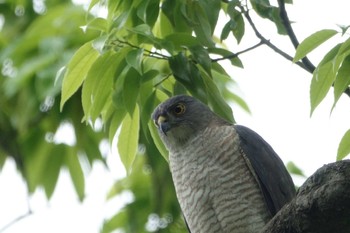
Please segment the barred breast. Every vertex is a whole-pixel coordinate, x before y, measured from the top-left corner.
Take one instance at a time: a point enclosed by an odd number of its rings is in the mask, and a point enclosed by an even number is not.
[[[239,145],[239,137],[232,126],[221,126],[219,127],[209,127],[203,132],[196,137],[189,141],[182,147],[170,152],[170,166],[178,200],[183,212],[188,225],[192,233],[248,233],[259,232],[266,222],[271,218],[265,203],[259,185],[248,167]]]

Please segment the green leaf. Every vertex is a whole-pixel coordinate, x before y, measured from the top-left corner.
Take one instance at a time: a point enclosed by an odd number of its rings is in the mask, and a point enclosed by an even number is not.
[[[98,3],[99,3],[100,0],[91,0],[91,1],[88,8],[88,12],[90,12],[93,7]]]
[[[340,65],[342,61],[343,63],[344,58],[348,56],[350,53],[350,38],[348,39],[342,43],[341,43],[337,54],[337,58],[338,56],[339,58],[335,64],[335,68],[338,68]]]
[[[42,152],[44,151],[46,153],[40,154],[34,156],[36,157],[30,158],[34,160],[29,162],[26,166],[28,171],[26,175],[26,177],[28,185],[29,192],[32,193],[35,191],[36,187],[40,185],[42,182],[41,177],[42,179],[43,172],[47,158],[47,153],[49,149],[47,145],[43,146],[40,146],[40,148],[38,148],[38,152]]]
[[[82,104],[86,119],[91,118],[94,122],[99,115],[100,115],[102,110],[106,103],[108,98],[110,98],[112,93],[114,75],[117,68],[120,62],[124,58],[121,54],[111,51],[104,54],[98,58],[92,66],[86,77],[82,90]]]
[[[327,91],[327,86],[328,86],[331,80],[329,79],[335,79],[336,70],[335,67],[338,67],[339,58],[338,56],[339,50],[342,45],[343,44],[338,44],[329,51],[324,57],[321,61],[318,66],[315,70],[313,74],[313,78],[311,82],[310,92],[311,110],[311,115],[314,110],[323,99],[327,93],[329,89],[329,87]],[[322,78],[320,80],[316,79],[317,76],[320,76]],[[325,72],[328,72],[329,75],[325,75]],[[319,75],[320,70],[321,71],[321,75]],[[328,84],[324,86],[323,84]],[[327,83],[324,82],[327,81]]]
[[[131,50],[126,56],[126,61],[127,63],[141,74],[141,65],[143,54],[143,49],[134,49],[136,50]]]
[[[146,14],[146,22],[148,25],[153,26],[157,20],[160,12],[159,9],[160,9],[160,5],[159,0],[150,0],[150,1],[147,7]]]
[[[153,139],[153,141],[157,148],[160,153],[167,162],[169,161],[169,157],[168,152],[160,137],[157,129],[155,125],[154,126],[154,122],[150,121],[148,124],[148,127],[150,131],[151,135]]]
[[[70,153],[67,153],[65,157],[65,162],[67,166],[75,189],[78,195],[80,201],[83,201],[85,194],[85,184],[84,175],[79,161],[78,156],[75,150],[70,150]]]
[[[231,19],[226,25],[228,25],[225,27],[229,27],[230,31],[232,31],[233,35],[236,38],[238,45],[243,37],[245,30],[245,25],[243,17],[241,12],[237,10],[236,10],[234,6],[228,8],[228,13]]]
[[[113,104],[117,110],[120,109],[125,109],[124,92],[124,83],[126,78],[126,74],[130,67],[128,66],[126,66],[123,72],[121,72],[115,84],[115,89],[113,94],[112,97]]]
[[[224,59],[226,56],[228,60],[229,57],[233,57],[229,59],[232,65],[238,67],[243,68],[243,64],[241,60],[233,53],[225,49],[221,48],[208,48],[208,52],[211,54],[214,54],[221,55]]]
[[[332,110],[334,108],[340,97],[346,89],[347,88],[349,87],[350,83],[350,56],[347,56],[343,61],[338,71],[334,84],[334,102]]]
[[[342,36],[344,36],[347,31],[350,27],[350,25],[345,25],[347,26],[343,25],[337,25],[342,31]]]
[[[214,47],[214,43],[212,39],[212,29],[210,24],[208,20],[208,17],[202,6],[199,2],[200,1],[190,1],[186,3],[186,8],[183,8],[182,11],[183,14],[187,20],[189,25],[192,27],[195,33],[198,40],[205,46],[210,47]]]
[[[147,24],[146,20],[147,16],[146,12],[148,4],[149,4],[149,0],[143,0],[137,7],[136,15],[145,23]]]
[[[269,16],[270,11],[272,6],[270,4],[269,0],[250,0],[250,2],[253,8],[260,16],[264,18],[268,18]]]
[[[143,135],[144,135],[147,142],[151,141],[149,130],[147,125],[151,118],[152,113],[155,107],[156,101],[156,97],[154,89],[153,82],[149,81],[151,82],[143,82],[139,92],[139,96],[140,102],[139,106],[143,106],[141,107],[140,108],[140,117]]]
[[[103,18],[98,17],[93,19],[86,25],[87,29],[96,30],[103,32],[107,32],[108,28],[108,24],[107,20]]]
[[[342,44],[338,44],[329,51],[323,58],[316,68],[313,74],[313,78],[311,81],[310,93],[311,107],[311,114],[317,106],[323,99],[327,93],[323,93],[320,89],[323,85],[318,85],[316,84],[321,84],[325,81],[321,79],[321,82],[317,82],[316,78],[318,73],[319,73],[320,67],[326,66],[323,69],[328,66],[328,67],[332,73],[332,77],[328,77],[329,78],[333,78],[334,80],[336,71],[334,68],[334,65],[338,59],[337,55]],[[326,87],[323,91],[323,92],[328,92]],[[323,73],[323,77],[325,72],[320,72]],[[331,80],[328,80],[328,84],[329,82]],[[325,77],[327,80],[327,76]]]
[[[326,96],[334,81],[336,75],[333,69],[333,63],[329,62],[328,62],[316,68],[316,69],[313,74],[313,77],[311,83],[310,90],[310,94],[311,110],[310,115],[313,115],[312,114],[315,109],[325,97]]]
[[[187,34],[191,34],[192,32],[191,28],[189,26],[185,20],[183,20],[184,18],[183,12],[182,12],[185,7],[185,3],[184,1],[164,0],[161,7],[162,11],[168,19],[172,26],[174,31],[177,32],[186,32]]]
[[[221,2],[216,0],[202,0],[197,2],[199,2],[205,12],[209,25],[210,23],[211,34],[213,34],[219,17],[219,13],[221,9]]]
[[[4,164],[5,164],[7,157],[7,155],[1,151],[0,152],[0,171],[1,173]]]
[[[296,62],[301,59],[305,57],[305,56],[316,48],[323,43],[335,35],[338,32],[336,30],[326,29],[322,30],[314,33],[302,41],[297,48],[296,53],[294,57],[293,62]]]
[[[159,1],[157,0],[143,0],[137,7],[136,15],[145,23],[151,26],[153,26],[153,25],[158,17],[159,11]]]
[[[290,161],[286,164],[286,167],[289,173],[297,175],[304,177],[306,177],[303,171],[297,166],[296,165],[296,164]]]
[[[158,131],[153,121],[149,120],[147,125],[154,143],[156,147],[165,160],[168,162],[168,152],[161,139],[160,138]],[[169,98],[168,96],[161,91],[159,90],[155,90],[154,94],[155,94],[154,106],[158,105],[159,104]],[[153,93],[150,98],[152,101],[153,99]],[[149,118],[151,117],[150,115]]]
[[[132,115],[135,108],[135,107],[139,93],[141,82],[141,76],[137,70],[133,68],[130,68],[125,77],[124,83],[123,94],[124,104],[128,112]]]
[[[286,34],[286,31],[281,19],[280,15],[280,11],[278,7],[272,6],[269,1],[270,0],[250,0],[251,3],[253,8],[262,18],[266,18],[270,20],[275,23],[276,27],[277,27],[278,33],[283,35]]]
[[[209,103],[210,101],[211,106],[216,113],[228,121],[232,123],[236,122],[235,121],[233,117],[232,110],[222,97],[218,88],[214,82],[209,76],[202,72],[202,75],[204,83],[205,83],[208,95]]]
[[[338,60],[338,62],[334,62],[339,59],[337,58],[339,57],[340,49],[341,48],[343,44],[341,43],[339,44],[338,44],[334,47],[325,55],[321,61],[318,66],[320,67],[321,66],[329,62],[332,62],[334,67],[334,68],[338,69],[338,66],[335,64],[338,63],[340,64]]]
[[[18,68],[18,72],[16,78],[12,79],[6,79],[4,90],[7,96],[12,97],[28,84],[31,78],[37,73],[49,66],[52,66],[52,63],[56,61],[58,57],[57,54],[50,53],[50,54],[37,55],[36,57],[26,59],[26,61],[22,66]],[[45,88],[45,92],[47,88]]]
[[[191,82],[190,77],[190,73],[189,62],[187,58],[184,53],[181,52],[181,53],[169,58],[169,65],[174,75],[180,82],[184,83],[184,85],[189,85]]]
[[[146,71],[148,72],[143,73],[142,78],[142,83],[148,82],[148,81],[152,80],[158,76],[160,72],[159,70],[152,69],[150,70]]]
[[[344,135],[342,138],[338,148],[337,157],[337,161],[341,160],[347,156],[349,153],[350,155],[350,128]]]
[[[279,34],[284,35],[288,34],[287,33],[287,32],[284,25],[282,20],[280,16],[280,11],[278,7],[276,7],[272,6],[270,11],[269,16],[268,18],[275,23],[275,25]]]
[[[99,55],[98,51],[95,50],[92,45],[92,41],[86,43],[81,47],[78,50],[74,55],[67,67],[67,69],[63,81],[62,86],[62,90],[60,108],[62,112],[63,106],[68,99],[76,92],[83,82],[92,65]]]
[[[156,39],[155,38],[149,25],[145,24],[140,24],[142,25],[139,25],[133,28],[129,29],[128,30],[134,33],[144,36],[152,41]]]
[[[139,113],[139,109],[137,105],[136,106],[132,116],[129,114],[126,115],[122,123],[122,125],[119,138],[118,139],[118,143],[117,145],[121,160],[128,174],[130,174],[134,160],[135,159],[138,147],[139,133],[139,117],[140,119]]]
[[[160,33],[159,37],[163,38],[173,33],[173,28],[169,20],[165,15],[163,11],[163,9],[160,13],[159,20],[159,35]],[[157,33],[156,36],[158,35]]]
[[[109,126],[109,141],[111,145],[112,143],[114,138],[117,131],[117,130],[125,117],[126,113],[125,109],[119,109],[114,112],[114,113]]]
[[[232,101],[234,102],[248,113],[251,113],[249,108],[246,102],[240,97],[230,90],[229,91],[226,87],[230,84],[234,82],[233,81],[230,77],[224,70],[221,73],[220,69],[223,69],[220,65],[216,63],[212,72],[213,74],[213,78],[218,81],[216,81],[217,85],[221,91],[222,95],[226,101]]]
[[[227,39],[232,29],[233,27],[234,29],[235,23],[233,20],[229,20],[225,25],[222,30],[220,37],[221,42],[222,41]]]
[[[208,53],[208,51],[201,46],[191,46],[193,47],[189,47],[189,49],[193,57],[193,59],[196,63],[200,64],[209,75],[211,75],[211,59]]]
[[[43,174],[46,174],[42,176],[44,189],[45,191],[46,196],[49,200],[51,198],[55,188],[59,175],[60,170],[64,160],[64,154],[65,156],[67,150],[67,146],[63,144],[58,144],[60,145],[56,145],[52,146],[50,154],[50,158],[46,161],[46,163]]]
[[[110,219],[109,219],[103,223],[103,227],[101,233],[109,233],[114,231],[119,228],[125,227],[125,224],[128,223],[129,219],[128,212],[126,211],[121,211],[116,214]]]
[[[164,40],[171,42],[173,42],[172,43],[177,51],[182,51],[184,46],[188,47],[195,46],[200,44],[196,37],[186,33],[182,33],[178,32],[180,33],[174,33],[167,36]]]
[[[169,65],[173,73],[173,74],[177,81],[178,81],[182,84],[195,96],[201,100],[205,102],[206,98],[206,89],[203,80],[199,71],[195,64],[192,63],[194,62],[189,61],[187,57],[182,53],[180,53],[175,56],[169,58]]]

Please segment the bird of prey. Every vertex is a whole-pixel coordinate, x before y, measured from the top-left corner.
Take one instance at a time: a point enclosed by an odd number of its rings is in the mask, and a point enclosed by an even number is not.
[[[188,227],[191,233],[248,233],[259,232],[268,221],[287,203],[295,196],[295,190],[293,182],[282,161],[267,142],[255,132],[246,127],[229,123],[211,111],[209,107],[192,97],[184,95],[179,95],[171,98],[160,104],[153,112],[152,118],[158,129],[161,138],[169,152],[169,164],[178,200]]]

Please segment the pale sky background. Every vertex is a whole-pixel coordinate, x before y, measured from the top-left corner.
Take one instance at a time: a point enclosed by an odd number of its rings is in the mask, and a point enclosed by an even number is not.
[[[308,176],[324,164],[335,161],[338,145],[341,138],[350,126],[350,98],[343,95],[331,116],[330,112],[333,102],[333,93],[329,94],[326,99],[316,110],[310,119],[309,90],[311,75],[292,63],[284,59],[265,46],[261,46],[257,49],[240,57],[246,69],[230,68],[229,72],[234,80],[238,83],[240,93],[251,109],[252,115],[245,114],[238,106],[233,106],[234,114],[237,122],[253,129],[267,140],[280,156],[284,162],[292,161],[304,171]],[[109,202],[105,201],[106,194],[116,178],[122,177],[125,173],[119,162],[118,156],[108,156],[110,171],[106,171],[102,164],[96,163],[86,181],[86,200],[81,204],[78,200],[67,171],[63,171],[60,175],[56,190],[51,200],[47,201],[42,190],[38,190],[35,194],[28,198],[24,182],[16,170],[13,161],[8,160],[0,174],[0,229],[17,217],[27,212],[29,205],[34,213],[30,216],[10,227],[3,233],[40,232],[60,233],[65,232],[69,233],[78,232],[94,233],[99,231],[104,219],[113,215],[131,196],[127,192]],[[336,24],[350,25],[349,5],[346,1],[336,0],[331,1],[317,0],[294,0],[294,5],[287,6],[290,19],[295,22],[293,28],[300,41],[312,33],[321,29],[330,28],[337,29]],[[259,19],[256,23],[265,37],[293,55],[293,49],[287,37],[283,38],[276,36],[273,24],[263,22]],[[331,47],[345,39],[337,36],[328,43],[310,55],[311,60],[315,65]],[[247,32],[242,44],[238,47],[233,42],[231,47],[233,52],[237,52],[258,42],[254,34]],[[295,177],[296,184],[301,184],[302,180]]]

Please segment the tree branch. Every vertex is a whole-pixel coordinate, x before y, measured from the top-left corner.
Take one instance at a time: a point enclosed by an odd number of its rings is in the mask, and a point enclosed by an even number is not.
[[[270,222],[266,225],[261,233],[322,233],[327,233],[331,232],[344,233],[350,232],[350,223],[349,219],[350,213],[350,160],[345,160],[325,165],[316,171],[312,176],[308,178],[298,191],[297,196],[288,204],[281,209]]]
[[[292,28],[286,9],[284,0],[278,0],[278,3],[280,11],[280,16],[282,20],[282,22],[293,45],[296,50],[299,45],[299,42]],[[305,56],[302,60],[302,62],[308,71],[312,74],[315,69],[315,67],[307,57]]]
[[[240,8],[248,22],[252,28],[257,37],[266,45],[272,49],[274,51],[286,59],[290,61],[293,61],[293,57],[288,54],[280,49],[263,36],[256,27],[254,23],[249,14],[249,11],[244,9],[242,6]],[[306,66],[301,62],[296,62],[296,64],[305,70],[309,72],[310,72]]]
[[[287,12],[285,6],[285,0],[278,0],[278,4],[280,11],[280,16],[282,20],[282,22],[293,45],[296,50],[299,45],[300,44],[292,28]],[[306,68],[307,68],[310,73],[313,73],[315,69],[315,67],[312,63],[308,58],[306,55],[303,59],[302,57],[302,62]],[[344,92],[344,93],[350,97],[350,89],[348,88],[346,88]]]
[[[286,59],[290,61],[293,61],[293,57],[288,54],[276,46],[263,36],[256,27],[254,23],[249,14],[248,10],[245,10],[243,6],[240,6],[240,8],[248,22],[252,28],[256,35],[263,43],[269,47],[274,51],[279,54]],[[278,0],[278,2],[280,10],[280,16],[281,18],[288,35],[294,47],[295,47],[296,49],[299,44],[298,40],[290,24],[289,18],[285,8],[284,0]],[[302,60],[302,62],[295,62],[295,65],[296,64],[308,72],[312,74],[314,72],[315,68],[315,67],[309,59],[305,56]],[[350,96],[350,89],[349,87],[344,90],[345,95],[346,94],[349,98]]]
[[[138,46],[134,45],[127,41],[123,41],[118,39],[117,42],[121,44],[124,44],[133,48],[138,49],[143,49],[147,54],[144,55],[146,56],[153,57],[155,58],[168,60],[169,58],[169,57],[161,53],[155,52],[157,51],[152,51],[142,48]],[[112,42],[113,45],[117,45],[116,44]]]

